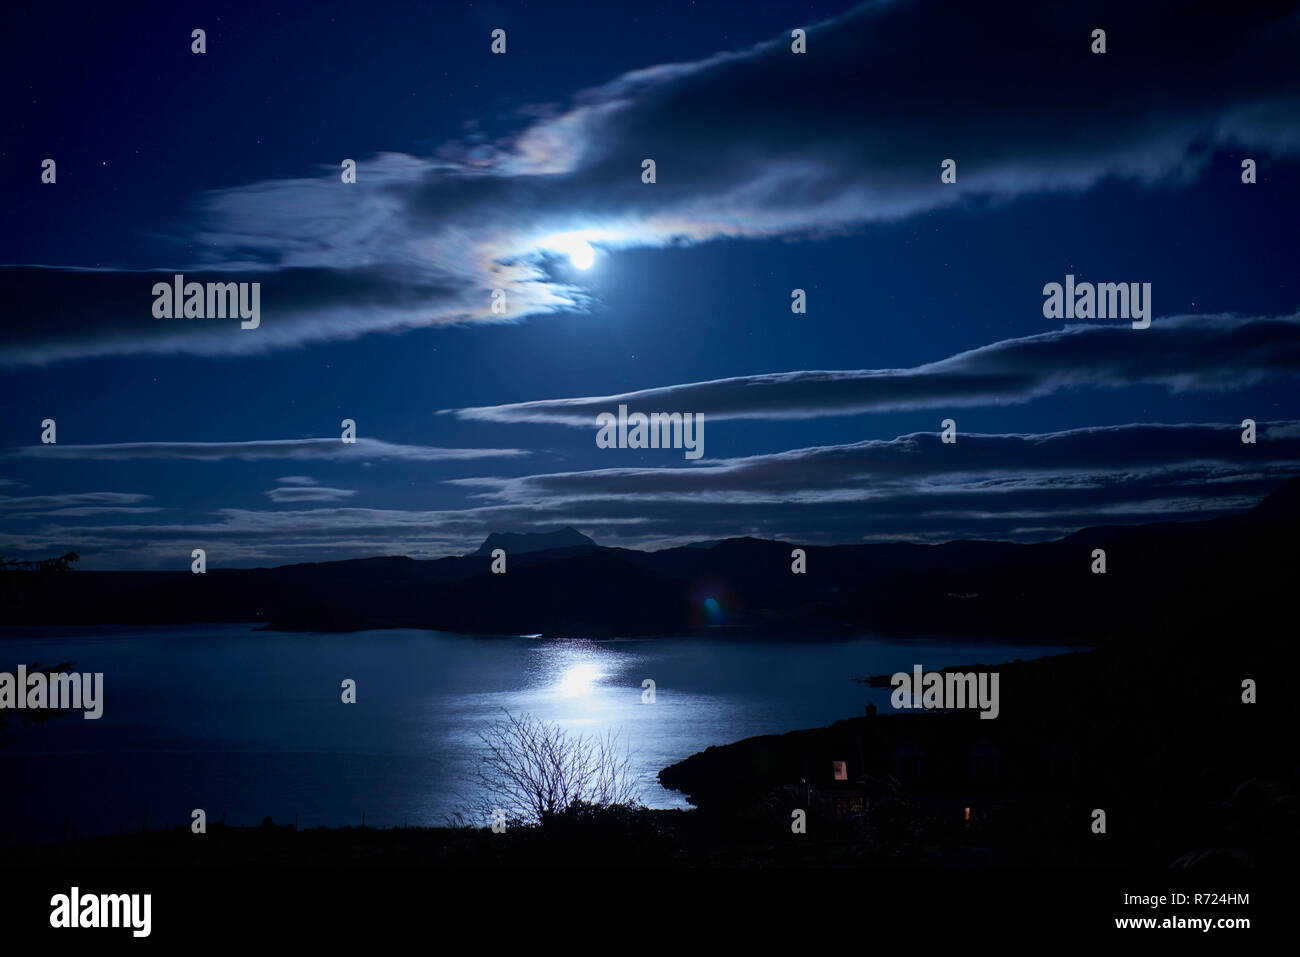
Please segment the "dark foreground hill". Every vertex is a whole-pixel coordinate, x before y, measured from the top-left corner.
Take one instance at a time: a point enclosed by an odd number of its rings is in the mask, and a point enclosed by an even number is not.
[[[850,718],[827,727],[750,738],[693,755],[659,772],[663,786],[681,791],[707,815],[749,820],[748,829],[789,821],[792,808],[805,808],[823,830],[839,828],[861,850],[902,863],[1052,866],[1191,866],[1199,863],[1291,867],[1300,848],[1300,749],[1290,731],[1300,720],[1300,703],[1292,693],[1291,678],[1300,656],[1291,631],[1262,634],[1241,630],[1222,635],[1197,633],[1034,660],[954,669],[998,671],[1000,679],[1000,714],[994,720],[981,720],[974,711],[892,711]],[[1105,833],[1094,832],[1094,811],[1105,811]],[[1253,704],[1243,700],[1243,681],[1255,681]],[[835,780],[835,762],[844,762],[844,780]]]
[[[489,553],[424,561],[394,557],[251,569],[209,568],[205,575],[176,572],[72,572],[11,590],[0,611],[1,624],[122,624],[253,621],[282,630],[348,631],[395,626],[477,633],[603,637],[707,631],[714,634],[864,631],[1010,637],[1051,642],[1067,639],[1099,644],[1122,635],[1268,626],[1300,570],[1295,544],[1300,527],[1300,480],[1291,480],[1250,511],[1213,520],[1085,529],[1058,541],[1029,544],[970,540],[929,546],[905,543],[806,547],[806,574],[792,573],[792,544],[744,538],[651,552],[599,547],[570,529],[551,542],[500,537],[484,543],[507,551],[507,573],[493,575]],[[1106,574],[1093,574],[1094,549],[1106,551]]]

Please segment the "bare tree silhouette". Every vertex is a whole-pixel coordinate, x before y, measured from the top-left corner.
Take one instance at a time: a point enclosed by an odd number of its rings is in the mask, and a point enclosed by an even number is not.
[[[516,716],[503,709],[505,717],[478,734],[486,748],[473,777],[479,793],[475,803],[486,819],[500,810],[512,821],[543,825],[574,806],[602,807],[636,803],[640,795],[631,764],[631,754],[620,733],[611,731],[603,735],[570,735],[562,727],[527,714]]]

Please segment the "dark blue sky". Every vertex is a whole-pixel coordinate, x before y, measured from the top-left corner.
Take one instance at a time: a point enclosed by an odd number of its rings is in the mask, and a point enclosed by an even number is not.
[[[56,6],[20,13],[5,50],[4,231],[0,235],[0,555],[30,557],[79,548],[86,567],[188,567],[190,548],[206,547],[211,565],[467,551],[488,532],[573,525],[603,542],[648,545],[750,533],[806,541],[1052,537],[1085,524],[1205,517],[1255,501],[1300,466],[1296,257],[1300,132],[1295,13],[1262,5],[1227,24],[1201,23],[1168,7],[1008,5],[994,14],[900,4],[386,5],[113,12]],[[607,396],[658,389],[635,409],[705,414],[705,454],[596,448],[593,402],[538,422],[513,404]],[[1073,273],[1078,281],[1151,283],[1155,321],[1146,331],[1112,319],[1070,333],[1042,315],[1043,286]],[[151,285],[174,271],[262,284],[262,324],[153,318]],[[712,380],[819,370],[885,370],[834,387],[771,380],[676,390]],[[593,241],[597,263],[581,272],[545,246],[547,236],[577,229]],[[501,282],[517,305],[506,321],[488,312],[488,294]],[[342,418],[356,419],[362,445],[338,443]],[[957,420],[958,444],[938,444],[939,421]],[[789,31],[808,28],[808,53],[791,54]],[[39,445],[44,418],[58,421],[58,446]],[[1107,28],[1108,53],[1089,53],[1092,28]],[[957,159],[958,184],[940,184],[939,162]],[[1246,417],[1261,423],[1255,447],[1238,439]],[[341,159],[358,161],[358,183],[339,183]],[[190,53],[192,28],[207,29],[207,54]],[[808,291],[807,315],[790,313],[793,288]],[[44,157],[58,161],[56,185],[39,182]],[[645,156],[660,164],[654,186],[639,181]],[[1241,183],[1242,158],[1258,161],[1258,183]],[[507,30],[507,54],[489,53],[495,27]]]

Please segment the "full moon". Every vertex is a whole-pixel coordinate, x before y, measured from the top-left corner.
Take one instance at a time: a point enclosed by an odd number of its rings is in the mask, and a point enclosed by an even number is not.
[[[591,267],[594,262],[594,249],[590,244],[584,241],[577,242],[570,252],[570,259],[573,266],[578,269],[585,270]]]

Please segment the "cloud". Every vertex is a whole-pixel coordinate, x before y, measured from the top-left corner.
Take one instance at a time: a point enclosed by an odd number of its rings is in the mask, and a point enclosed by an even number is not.
[[[356,494],[356,490],[341,489],[325,487],[299,487],[282,487],[269,490],[265,493],[274,503],[309,502],[328,502],[344,500]]]
[[[945,445],[931,433],[723,460],[700,466],[607,469],[582,472],[449,480],[477,504],[447,509],[302,508],[281,510],[221,509],[215,521],[101,526],[48,524],[29,532],[0,535],[0,553],[40,553],[76,547],[89,567],[171,567],[198,541],[224,564],[263,564],[400,554],[429,558],[468,552],[492,531],[530,531],[570,524],[604,544],[654,548],[745,534],[811,544],[902,540],[932,542],[963,538],[1038,540],[1058,537],[1085,526],[1210,518],[1250,506],[1300,470],[1300,422],[1260,422],[1257,445],[1243,444],[1238,424],[1137,424],[1036,434],[960,434],[956,445]]]
[[[428,158],[385,153],[359,162],[357,184],[341,185],[337,168],[204,194],[188,245],[203,251],[203,260],[133,272],[12,267],[0,269],[0,300],[13,318],[0,351],[0,364],[38,364],[76,357],[137,353],[248,354],[452,322],[503,321],[585,306],[585,294],[553,269],[560,237],[576,235],[606,247],[657,246],[725,238],[822,236],[969,202],[1089,189],[1107,178],[1178,185],[1195,175],[1215,149],[1247,146],[1260,154],[1300,152],[1300,73],[1294,66],[1300,19],[1289,4],[1261,3],[1227,17],[1192,16],[1176,5],[1144,4],[1109,11],[1112,50],[1101,57],[1088,52],[1094,17],[1025,0],[967,17],[937,0],[869,2],[833,20],[808,25],[808,53],[792,55],[788,35],[693,62],[649,66],[576,94],[557,115],[536,119],[481,156],[451,142]],[[179,271],[195,281],[261,281],[263,320],[258,330],[240,330],[235,320],[153,319],[151,285]],[[958,161],[957,183],[940,184],[939,163],[947,157]],[[640,183],[641,161],[648,156],[658,163],[656,184]],[[507,290],[507,313],[492,314],[490,292]]]
[[[56,517],[85,517],[95,515],[135,515],[160,512],[167,510],[161,507],[123,507],[101,506],[82,506],[35,512],[19,513],[8,516],[14,520]]]
[[[1273,476],[1300,470],[1300,436],[1288,432],[1295,423],[1271,423],[1257,428],[1268,440],[1253,446],[1242,443],[1238,425],[1192,424],[1137,424],[1076,429],[1046,434],[959,434],[956,444],[944,444],[937,432],[721,460],[693,467],[622,468],[504,478],[453,478],[447,483],[471,489],[477,498],[519,504],[608,497],[634,499],[695,497],[712,501],[757,504],[794,500],[811,504],[825,501],[891,503],[905,513],[927,499],[931,504],[942,497],[973,496],[986,507],[998,496],[1080,495],[1093,500],[1117,499],[1138,486],[1161,486],[1264,471]]]
[[[8,452],[9,457],[35,458],[116,460],[137,459],[184,459],[208,461],[235,460],[396,460],[435,461],[524,456],[532,453],[517,449],[459,449],[397,444],[369,438],[358,438],[353,444],[346,444],[337,438],[263,440],[236,442],[167,442],[78,445],[51,444],[19,447]]]
[[[631,412],[692,412],[716,419],[793,419],[887,411],[1019,403],[1074,387],[1119,388],[1136,385],[1159,385],[1174,390],[1242,388],[1267,378],[1300,373],[1300,315],[1278,318],[1239,318],[1227,316],[1186,316],[1155,321],[1148,329],[1134,330],[1127,325],[1081,325],[1028,337],[1001,341],[914,368],[773,373],[668,386],[609,396],[548,400],[449,410],[462,419],[498,422],[535,422],[594,428],[595,416],[626,404]]]
[[[150,495],[138,493],[96,492],[29,496],[0,496],[0,511],[30,511],[87,507],[98,509],[109,507],[129,506],[151,499]]]
[[[1264,436],[1271,440],[1300,438],[1300,423],[1286,423],[1282,424],[1276,424],[1268,427],[1263,430]]]
[[[292,476],[284,476],[276,479],[277,482],[283,485],[313,486],[319,483],[314,477],[300,475],[294,475]]]

